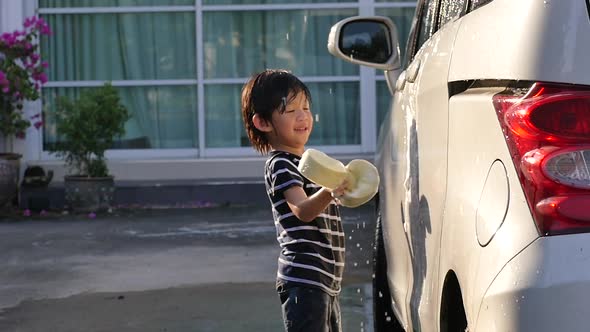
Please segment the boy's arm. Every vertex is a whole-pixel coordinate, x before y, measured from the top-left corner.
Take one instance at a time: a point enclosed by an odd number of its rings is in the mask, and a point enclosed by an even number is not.
[[[311,196],[307,196],[303,188],[299,186],[294,186],[286,190],[284,193],[285,198],[289,206],[297,218],[304,222],[310,222],[316,218],[331,202],[334,198],[332,197],[337,197],[343,194],[346,189],[346,183],[343,184],[333,191],[333,192],[326,188],[322,188]]]

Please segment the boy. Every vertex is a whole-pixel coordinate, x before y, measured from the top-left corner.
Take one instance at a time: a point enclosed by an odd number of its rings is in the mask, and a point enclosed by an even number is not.
[[[255,149],[263,154],[269,153],[265,166],[265,178],[267,193],[272,205],[272,210],[281,251],[278,261],[277,288],[282,305],[283,318],[286,331],[323,332],[341,332],[339,297],[345,258],[344,235],[338,207],[334,198],[341,196],[347,188],[345,182],[332,192],[328,189],[315,185],[301,175],[297,168],[313,126],[313,118],[310,109],[311,97],[308,88],[295,76],[285,70],[267,70],[253,76],[244,86],[242,92],[242,116],[249,139]]]

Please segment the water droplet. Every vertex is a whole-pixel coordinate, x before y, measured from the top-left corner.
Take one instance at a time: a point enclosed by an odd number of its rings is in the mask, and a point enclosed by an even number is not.
[[[289,40],[289,33],[286,33],[286,40]]]
[[[383,296],[383,295],[381,291],[379,291],[379,297],[382,298]]]
[[[360,293],[361,291],[361,289],[359,288],[357,288],[357,293]]]
[[[391,322],[391,317],[387,316],[389,317],[386,317],[386,321],[389,322]]]
[[[359,263],[355,262],[353,263],[354,267],[357,267],[359,265],[357,264]]]
[[[356,246],[357,248],[360,247],[360,243],[357,243]]]
[[[366,264],[369,265],[370,264],[370,260],[366,260]]]
[[[352,240],[352,236],[349,236],[349,240]]]
[[[375,274],[372,274],[372,279],[375,279]]]

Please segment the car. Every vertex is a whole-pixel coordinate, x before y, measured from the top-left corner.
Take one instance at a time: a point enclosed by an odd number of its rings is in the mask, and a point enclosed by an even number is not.
[[[382,70],[391,94],[391,105],[380,130],[374,161],[381,179],[378,196],[378,217],[375,237],[373,295],[374,327],[376,331],[499,331],[588,331],[590,327],[590,43],[590,4],[588,0],[419,0],[403,56],[400,50],[395,22],[386,17],[374,16],[349,17],[335,24],[328,35],[328,48],[331,54],[350,62]]]

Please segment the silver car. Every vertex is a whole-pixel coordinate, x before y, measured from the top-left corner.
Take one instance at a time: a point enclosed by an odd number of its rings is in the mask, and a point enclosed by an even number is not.
[[[379,217],[375,240],[374,319],[376,331],[548,331],[590,331],[590,4],[588,0],[419,0],[404,58],[401,60],[395,23],[384,17],[352,17],[333,25],[327,46],[331,53],[347,61],[383,70],[392,95],[391,108],[382,126],[375,161],[381,177],[379,192]]]

